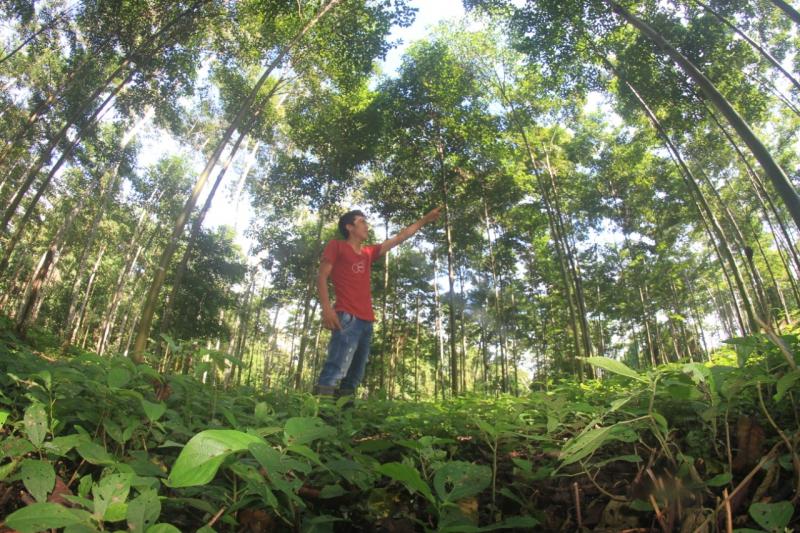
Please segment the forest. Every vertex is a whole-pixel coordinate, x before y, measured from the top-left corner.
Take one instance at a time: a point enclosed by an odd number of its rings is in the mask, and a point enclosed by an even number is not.
[[[0,3],[0,532],[406,532],[563,531],[712,533],[800,531],[800,4],[784,0],[463,0],[463,16],[441,21],[415,42],[400,43],[394,31],[412,26],[423,2],[406,0],[5,0]],[[321,324],[317,277],[322,249],[337,233],[337,218],[353,207],[366,211],[372,243],[380,243],[439,205],[442,217],[372,264],[374,330],[366,377],[353,397],[330,398],[313,394],[331,335]],[[382,68],[388,53],[403,45],[397,67]]]

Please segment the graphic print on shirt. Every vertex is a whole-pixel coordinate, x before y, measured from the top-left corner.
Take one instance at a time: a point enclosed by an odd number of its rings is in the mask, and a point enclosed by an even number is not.
[[[360,261],[355,263],[351,264],[351,269],[354,272],[352,273],[361,274],[365,273],[366,269],[366,262],[363,260]]]

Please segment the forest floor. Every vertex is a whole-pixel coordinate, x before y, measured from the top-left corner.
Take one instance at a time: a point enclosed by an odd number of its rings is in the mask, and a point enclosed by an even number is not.
[[[39,331],[23,342],[3,325],[0,334],[0,531],[36,531],[63,527],[67,533],[123,530],[157,533],[177,531],[378,531],[382,532],[577,531],[755,531],[784,532],[800,527],[797,510],[800,466],[798,335],[784,335],[784,351],[763,335],[736,339],[706,362],[680,362],[640,371],[605,358],[589,358],[588,363],[603,370],[606,379],[581,382],[562,380],[518,397],[471,394],[445,401],[329,400],[298,393],[261,392],[245,387],[223,389],[206,385],[190,374],[164,375],[124,358],[73,352],[62,356],[53,337]]]

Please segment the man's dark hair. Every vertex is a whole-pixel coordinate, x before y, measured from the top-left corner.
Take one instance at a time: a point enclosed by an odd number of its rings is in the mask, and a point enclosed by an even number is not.
[[[355,220],[357,216],[366,217],[366,216],[362,211],[358,210],[351,210],[340,217],[338,224],[339,231],[345,239],[349,238],[349,232],[346,227],[349,224],[354,224]]]

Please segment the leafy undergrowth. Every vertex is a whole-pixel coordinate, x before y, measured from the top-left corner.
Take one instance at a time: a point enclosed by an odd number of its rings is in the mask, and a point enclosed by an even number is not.
[[[715,355],[714,364],[678,363],[640,373],[609,359],[591,358],[588,362],[606,374],[603,380],[580,383],[563,382],[518,398],[466,396],[443,403],[388,402],[377,399],[333,402],[302,394],[260,393],[250,389],[217,390],[188,375],[159,376],[152,368],[121,358],[102,358],[86,353],[58,357],[0,331],[0,515],[6,520],[0,530],[36,531],[63,527],[68,532],[107,531],[383,531],[387,532],[570,531],[581,529],[599,531],[781,531],[798,526],[798,409],[800,374],[796,368],[797,336],[787,335],[783,352],[762,335],[739,339]]]

